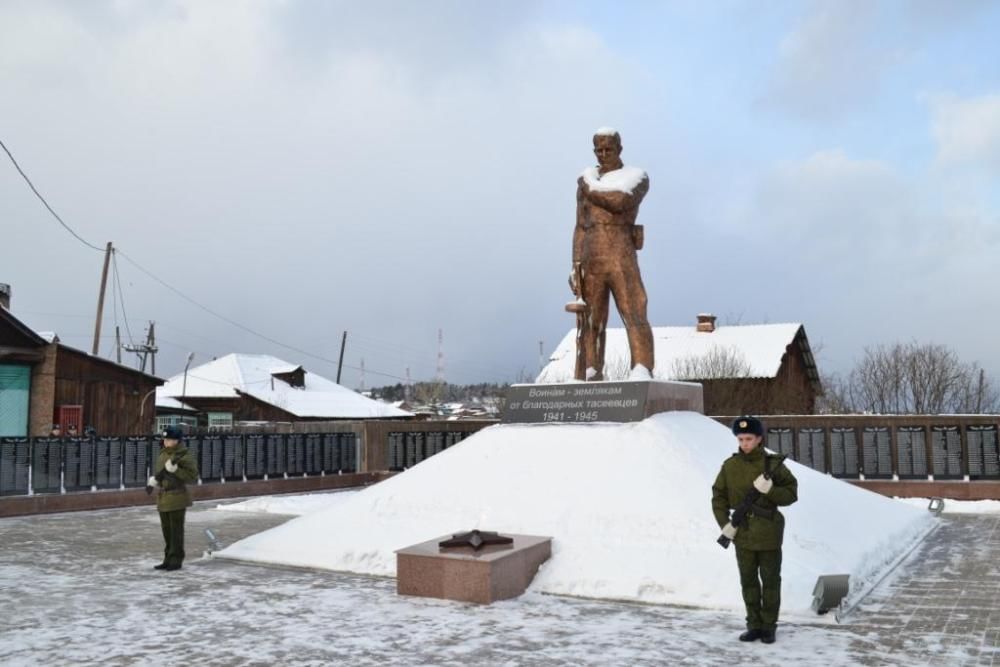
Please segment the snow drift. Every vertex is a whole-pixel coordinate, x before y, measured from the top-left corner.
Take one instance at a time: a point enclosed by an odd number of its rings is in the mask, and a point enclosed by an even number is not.
[[[549,425],[498,425],[484,430],[403,473],[321,509],[234,544],[217,555],[235,559],[391,576],[395,574],[394,550],[441,535],[475,528],[553,537],[553,555],[535,577],[531,590],[586,597],[743,609],[733,549],[724,550],[715,542],[719,532],[710,509],[711,486],[723,460],[735,451],[735,440],[727,428],[700,414],[672,412],[631,424]],[[852,574],[852,593],[871,582],[894,559],[926,533],[934,519],[927,511],[871,493],[789,461],[788,465],[799,481],[799,502],[783,510],[787,518],[783,562],[783,612],[808,612],[815,581],[820,574]]]

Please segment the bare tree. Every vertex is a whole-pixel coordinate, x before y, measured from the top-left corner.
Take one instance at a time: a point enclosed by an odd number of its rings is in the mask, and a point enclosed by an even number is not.
[[[831,378],[824,379],[827,395],[824,399],[824,411],[887,414],[993,413],[1000,409],[1000,395],[995,384],[977,364],[962,362],[954,351],[942,345],[914,342],[866,348],[864,356],[845,379]]]
[[[752,369],[744,354],[738,348],[716,346],[704,355],[684,357],[673,361],[670,375],[678,380],[687,380],[691,381],[717,379],[731,379],[751,377]]]

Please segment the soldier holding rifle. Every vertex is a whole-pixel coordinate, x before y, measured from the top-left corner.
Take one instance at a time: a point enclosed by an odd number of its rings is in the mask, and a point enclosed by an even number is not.
[[[762,423],[754,417],[744,415],[733,422],[732,431],[737,438],[739,450],[724,462],[712,488],[712,511],[723,533],[718,542],[725,547],[734,542],[746,615],[747,630],[738,637],[745,642],[760,640],[768,645],[775,641],[780,602],[782,543],[785,519],[777,507],[790,505],[797,501],[797,480],[784,464],[784,457],[766,452],[762,444],[764,431]]]

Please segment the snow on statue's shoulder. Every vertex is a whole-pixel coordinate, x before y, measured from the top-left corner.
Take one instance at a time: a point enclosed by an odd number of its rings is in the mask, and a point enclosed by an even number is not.
[[[628,166],[624,166],[619,169],[608,172],[601,176],[597,167],[590,167],[584,170],[581,175],[586,183],[592,190],[605,191],[617,191],[631,194],[635,188],[647,178],[646,172],[642,168]]]

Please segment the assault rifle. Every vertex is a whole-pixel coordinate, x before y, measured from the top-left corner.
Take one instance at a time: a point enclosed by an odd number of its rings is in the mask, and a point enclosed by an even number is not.
[[[755,502],[763,495],[754,487],[751,488],[734,510],[730,519],[730,523],[734,528],[738,529],[747,525],[747,515],[753,507]],[[720,535],[716,542],[727,550],[732,540],[724,535]],[[763,476],[766,479],[771,479],[771,473],[769,467],[770,461],[765,453],[764,471]]]

